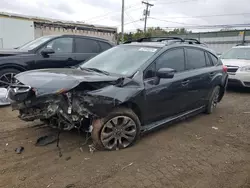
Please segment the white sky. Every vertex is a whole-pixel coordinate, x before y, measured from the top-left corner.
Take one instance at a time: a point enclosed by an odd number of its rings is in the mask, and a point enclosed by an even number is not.
[[[196,25],[239,24],[250,24],[250,0],[152,0],[148,2],[155,4],[151,9],[151,17],[148,21],[148,27],[184,27],[188,25]],[[0,0],[0,11],[6,12],[23,14],[33,16],[38,16],[58,19],[78,21],[84,21],[91,24],[97,24],[111,26],[117,26],[120,31],[121,9],[121,4],[122,0],[44,0]],[[133,21],[140,20],[143,16],[143,10],[146,6],[141,3],[141,0],[125,0],[125,24]],[[125,31],[134,31],[138,28],[143,29],[144,23],[142,20],[137,22],[125,25]],[[236,14],[238,15],[189,18],[191,17],[215,15],[221,15],[224,14]],[[163,20],[164,21],[155,20],[157,19]],[[173,22],[180,22],[178,23],[171,23]]]

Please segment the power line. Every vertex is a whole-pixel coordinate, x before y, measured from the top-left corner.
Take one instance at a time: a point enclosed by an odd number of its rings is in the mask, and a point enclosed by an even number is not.
[[[183,3],[190,2],[199,1],[197,0],[186,0],[182,1],[174,1],[168,2],[164,2],[160,3],[162,2],[157,2],[157,4],[162,4],[160,5],[165,4],[174,4]]]
[[[141,27],[136,24],[134,23],[136,23],[134,19],[125,11],[125,13],[132,22],[135,28],[139,27]]]
[[[120,11],[111,11],[109,12],[108,12],[104,14],[100,15],[90,18],[87,20],[86,21],[86,22],[97,19],[98,18],[105,17],[111,14],[112,14],[116,13],[114,14],[122,12]],[[137,4],[133,4],[128,6],[124,8],[124,10],[128,10],[141,5],[142,4],[135,3]]]
[[[181,17],[165,17],[170,19],[174,19],[183,18],[181,19],[186,18],[198,18],[213,17],[218,17],[222,16],[220,17],[227,16],[238,16],[242,15],[240,16],[246,15],[250,15],[250,13],[237,13],[233,14],[222,14],[212,15],[208,15],[194,16],[189,16],[183,17],[185,16]]]
[[[182,22],[178,22],[166,20],[156,18],[152,17],[148,17],[151,19],[152,19],[165,22],[172,23],[180,24],[185,25],[190,25],[192,24],[187,24]],[[197,26],[199,26],[198,24]],[[194,25],[194,24],[193,23],[193,25]],[[196,25],[196,24],[195,23],[195,25]]]
[[[121,28],[122,38],[121,36],[122,43],[124,40],[124,0],[122,0],[122,8],[121,21]]]
[[[124,23],[124,25],[128,25],[132,23],[135,23],[141,21],[140,18],[139,20],[135,20],[130,22]],[[115,25],[117,26],[113,26],[115,27],[119,27],[121,25]]]

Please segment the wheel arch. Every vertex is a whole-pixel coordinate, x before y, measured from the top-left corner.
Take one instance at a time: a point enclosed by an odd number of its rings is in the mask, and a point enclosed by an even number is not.
[[[143,119],[142,115],[141,110],[137,104],[133,102],[129,101],[126,102],[122,103],[118,106],[116,107],[121,107],[130,108],[132,111],[133,109],[133,111],[138,117],[141,123],[143,120]]]
[[[22,71],[26,71],[27,69],[26,70],[23,66],[11,63],[9,64],[5,64],[0,66],[0,70],[6,69],[10,68],[8,69],[16,69],[22,72]]]

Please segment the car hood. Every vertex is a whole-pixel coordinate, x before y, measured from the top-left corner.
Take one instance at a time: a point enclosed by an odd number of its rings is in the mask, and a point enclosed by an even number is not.
[[[250,65],[250,60],[236,59],[221,59],[222,63],[227,66],[234,66],[241,67]]]
[[[24,54],[28,52],[27,50],[12,49],[0,49],[0,58],[2,56],[15,55],[20,54]]]
[[[84,71],[79,69],[67,68],[62,68],[60,69],[45,69],[29,71],[23,72],[16,75],[15,78],[23,84],[29,86],[35,90],[37,96],[51,94],[60,92],[62,90],[66,90],[66,91],[74,88],[83,82],[109,82],[113,83],[115,81],[120,81],[121,77],[114,75],[106,75],[104,74],[86,70]]]

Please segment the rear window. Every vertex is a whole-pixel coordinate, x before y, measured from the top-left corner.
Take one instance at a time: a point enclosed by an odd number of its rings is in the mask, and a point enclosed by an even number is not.
[[[197,49],[191,48],[187,48],[187,69],[196,69],[206,67],[206,62],[205,55],[204,51]]]

